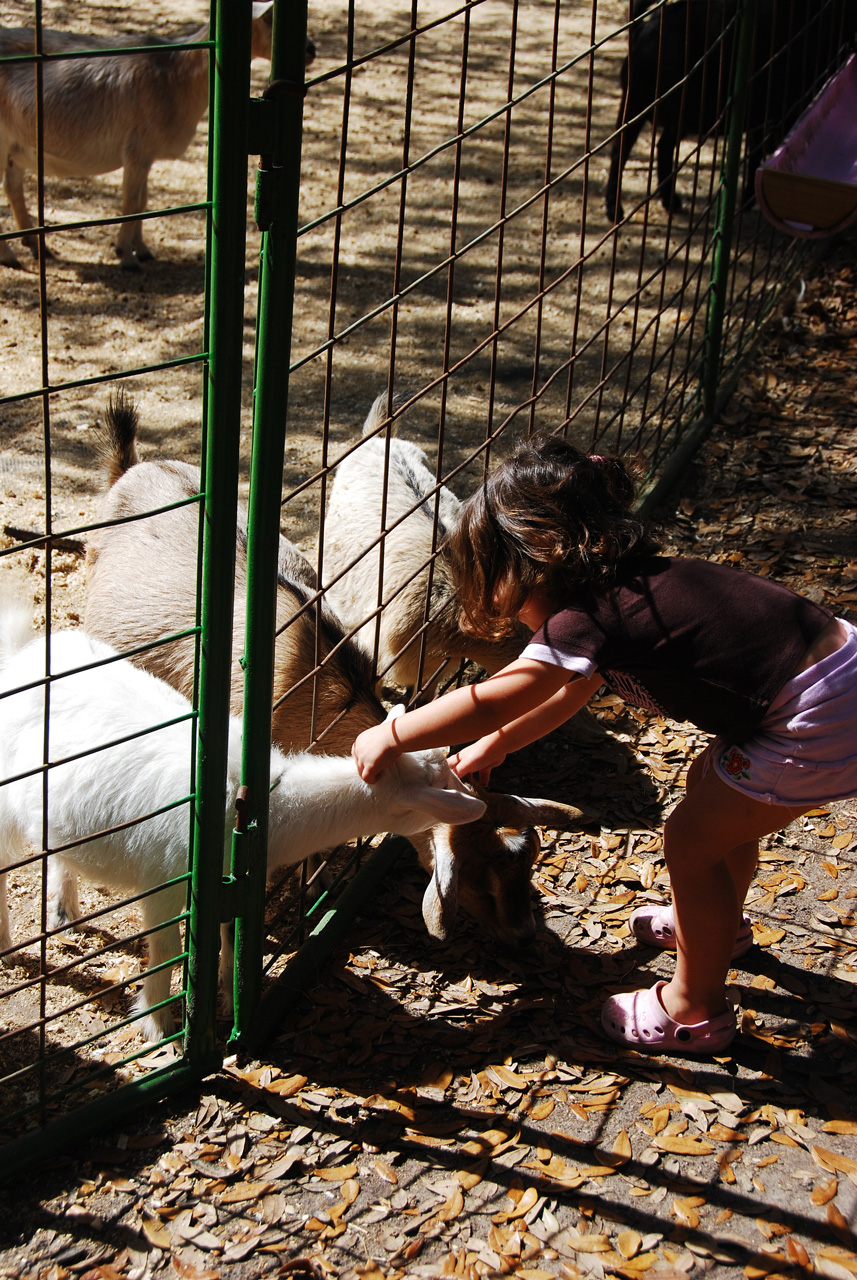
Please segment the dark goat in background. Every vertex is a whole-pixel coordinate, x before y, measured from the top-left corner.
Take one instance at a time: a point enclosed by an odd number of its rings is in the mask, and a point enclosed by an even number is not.
[[[731,89],[737,28],[738,0],[675,0],[629,28],[629,51],[619,74],[623,95],[618,115],[606,192],[606,216],[615,221],[622,219],[621,186],[623,168],[645,122],[650,119],[660,135],[657,145],[657,192],[665,208],[680,212],[681,203],[674,186],[680,139],[711,136],[723,132],[725,108]],[[745,196],[751,195],[753,173],[764,155],[775,147],[823,81],[829,67],[857,24],[850,0],[758,0],[744,128],[748,135],[748,169]],[[637,20],[655,0],[632,0],[631,17]]]

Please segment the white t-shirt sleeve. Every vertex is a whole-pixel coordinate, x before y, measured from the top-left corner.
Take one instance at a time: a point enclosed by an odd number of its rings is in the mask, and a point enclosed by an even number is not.
[[[586,678],[592,676],[596,670],[596,665],[592,660],[581,655],[569,654],[545,644],[530,642],[523,651],[521,657],[535,660],[557,666]]]

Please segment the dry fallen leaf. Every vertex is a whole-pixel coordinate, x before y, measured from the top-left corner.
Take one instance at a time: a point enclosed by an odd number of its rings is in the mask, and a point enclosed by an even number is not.
[[[151,1244],[159,1248],[169,1250],[172,1243],[172,1238],[170,1234],[161,1224],[159,1220],[155,1219],[144,1218],[141,1225],[144,1234]]]
[[[631,1159],[633,1154],[631,1142],[628,1134],[626,1130],[622,1130],[617,1134],[612,1147],[612,1154],[617,1157],[619,1162],[623,1163]]]
[[[857,1161],[850,1158],[814,1145],[811,1149],[811,1155],[817,1164],[831,1172],[841,1172],[850,1177],[857,1176]]]
[[[711,1154],[715,1149],[711,1144],[698,1137],[690,1135],[673,1136],[662,1134],[655,1137],[653,1145],[660,1150],[675,1154],[694,1156],[701,1156]]]
[[[639,1252],[642,1246],[642,1238],[638,1232],[632,1229],[625,1229],[617,1235],[616,1246],[619,1253],[627,1260],[633,1259]]]
[[[587,1235],[573,1236],[569,1234],[565,1238],[565,1242],[569,1248],[579,1253],[599,1253],[611,1251],[611,1245],[606,1235],[594,1234]]]
[[[172,1266],[178,1275],[184,1280],[219,1280],[221,1274],[219,1270],[199,1268],[193,1263],[182,1258],[180,1251],[173,1251],[171,1258]]]
[[[836,1196],[838,1188],[838,1179],[834,1178],[814,1188],[810,1196],[810,1200],[814,1205],[821,1206],[827,1204]]]
[[[539,1193],[537,1189],[531,1186],[525,1190],[518,1200],[513,1209],[506,1211],[502,1211],[492,1217],[493,1223],[504,1223],[522,1217],[532,1209],[539,1200]]]
[[[259,1199],[276,1189],[274,1183],[267,1182],[246,1182],[229,1189],[220,1196],[220,1201],[225,1204],[236,1203]]]
[[[398,1175],[386,1162],[379,1158],[374,1158],[373,1163],[375,1170],[382,1179],[394,1186],[398,1184]]]
[[[316,1168],[313,1172],[313,1176],[329,1182],[345,1182],[354,1178],[357,1173],[358,1167],[356,1163],[350,1163],[350,1164],[338,1166],[331,1168]]]

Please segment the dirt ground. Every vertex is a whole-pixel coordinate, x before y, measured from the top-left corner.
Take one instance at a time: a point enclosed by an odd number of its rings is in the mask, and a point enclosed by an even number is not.
[[[602,831],[570,838],[546,832],[535,884],[542,928],[532,955],[509,956],[488,945],[465,920],[447,946],[428,942],[419,915],[423,875],[411,860],[256,1062],[232,1062],[203,1086],[7,1184],[0,1234],[0,1277],[252,1280],[261,1274],[367,1277],[412,1275],[643,1276],[672,1280],[706,1270],[754,1280],[773,1274],[846,1278],[857,1271],[857,1116],[854,1109],[855,854],[857,809],[850,803],[817,812],[769,842],[749,901],[757,945],[735,971],[732,992],[743,1013],[734,1053],[715,1063],[624,1054],[601,1039],[596,1018],[605,993],[644,974],[669,972],[670,960],[630,945],[626,918],[635,904],[667,890],[658,829],[702,736],[674,724],[643,722],[604,697],[596,710],[610,737],[586,744],[559,733],[508,764],[497,785],[597,807]],[[856,616],[854,372],[857,332],[854,243],[846,241],[822,265],[792,319],[770,323],[760,355],[663,519],[671,546],[769,574]],[[350,209],[341,226],[339,290],[330,320],[330,262],[336,223],[324,222],[303,237],[295,351],[306,358],[292,385],[285,492],[318,466],[324,421],[334,446],[351,438],[395,360],[397,377],[422,387],[442,370],[446,279],[434,277],[401,304],[394,343],[387,314],[366,322],[336,346],[331,365],[311,356],[331,332],[341,335],[391,289],[397,197],[381,194]],[[137,276],[120,275],[110,256],[108,227],[54,234],[47,279],[53,384],[195,354],[202,344],[203,245],[199,214],[151,222],[156,259]],[[108,390],[97,384],[51,395],[51,489],[46,488],[43,423],[37,398],[6,402],[0,432],[0,552],[43,525],[48,497],[56,530],[76,529],[94,517],[101,480],[92,441]],[[445,461],[455,461],[520,401],[533,370],[534,329],[528,320],[497,345],[494,404],[486,409],[491,353],[470,361],[448,404]],[[560,361],[574,325],[585,335],[601,324],[613,289],[635,290],[639,267],[639,226],[592,257],[579,307],[574,280],[548,299],[544,362]],[[383,106],[401,103],[405,56],[365,70],[352,106],[347,199],[400,166],[403,138],[384,126]],[[198,365],[132,378],[149,455],[197,460],[202,399]],[[0,393],[14,397],[40,384],[37,274],[33,264],[3,275]],[[334,205],[343,102],[336,81],[322,81],[308,96],[303,216],[308,224]],[[444,156],[411,181],[403,278],[413,282],[447,250],[449,226],[435,214],[453,162]],[[435,64],[422,68],[411,149],[428,152],[455,119],[457,34],[441,31]],[[588,218],[579,174],[550,206],[549,245],[559,264],[607,232],[599,204],[607,164],[594,157]],[[495,253],[488,244],[459,266],[452,353],[468,351],[492,326]],[[467,103],[474,121],[497,105],[508,9],[498,2],[473,13],[481,59]],[[108,215],[118,206],[118,173],[90,181],[48,181],[50,219]],[[154,168],[151,203],[168,208],[204,194],[203,131],[183,159]],[[499,126],[489,131],[465,192],[474,237],[496,217]],[[83,600],[82,553],[76,547],[52,553],[53,625],[78,624]],[[504,307],[533,293],[532,243],[541,212],[508,233]],[[35,598],[34,624],[45,621],[44,554],[33,551],[0,557],[0,592],[15,582]],[[339,7],[316,5],[310,16],[322,77],[345,53],[346,25]],[[579,155],[587,68],[579,65],[558,97],[568,121],[567,154],[553,157],[558,168]],[[246,474],[258,235],[249,227],[242,463]],[[357,53],[405,31],[402,11],[386,1],[359,15]],[[539,74],[545,2],[521,7],[520,78]],[[615,114],[619,45],[606,47],[592,130],[606,136]],[[311,551],[320,498],[317,487],[286,503],[284,529]],[[193,31],[198,5],[149,4],[146,19],[176,37]],[[127,6],[90,3],[85,28],[112,34],[137,30]],[[566,6],[559,59],[589,40],[589,5]],[[527,199],[535,183],[530,155],[543,146],[534,116],[526,156],[510,172],[510,198]],[[141,948],[104,960],[94,975],[108,985],[140,963]],[[413,419],[417,438],[436,442],[438,397],[426,397]],[[64,2],[45,9],[50,25],[81,29],[81,10]],[[596,345],[580,362],[579,386],[597,381],[605,352]],[[26,22],[30,7],[3,2],[0,23]],[[644,190],[645,164],[628,168],[628,190]],[[619,406],[622,381],[604,397],[604,420]],[[614,26],[624,6],[617,0],[598,9]],[[658,291],[643,289],[643,318],[653,315]],[[134,926],[131,912],[112,921],[110,936]],[[64,940],[65,959],[93,943]],[[12,884],[13,910],[23,910],[23,887]],[[90,906],[109,902],[93,888]]]
[[[656,278],[640,285],[640,269],[657,269],[666,217],[658,205],[647,214],[658,247],[645,241],[639,221],[612,241],[600,203],[607,168],[603,153],[583,166],[592,10],[583,4],[561,8],[555,62],[568,65],[557,85],[551,171],[568,173],[546,207],[533,197],[543,177],[547,140],[543,94],[524,97],[512,120],[507,177],[503,183],[504,117],[491,118],[507,99],[511,9],[493,0],[472,9],[468,74],[461,126],[485,122],[463,149],[456,245],[455,271],[437,268],[450,254],[454,157],[438,147],[457,129],[464,27],[460,16],[437,27],[417,45],[412,111],[406,118],[407,44],[365,62],[367,54],[406,36],[408,12],[393,0],[355,11],[353,76],[347,114],[342,66],[348,51],[347,9],[334,3],[311,6],[310,28],[318,50],[306,103],[298,285],[284,485],[283,529],[314,561],[322,487],[303,482],[354,438],[373,399],[395,371],[395,386],[420,389],[459,360],[444,408],[444,465],[457,464],[524,399],[534,370],[559,366],[577,334],[579,397],[597,382],[611,346],[589,341],[621,295],[639,295],[633,323],[643,329],[662,304]],[[54,532],[69,535],[50,556],[50,612],[54,628],[79,625],[83,613],[85,525],[95,518],[104,480],[94,440],[112,384],[89,380],[197,355],[203,344],[203,221],[199,212],[149,220],[144,233],[156,256],[137,275],[119,271],[112,254],[113,227],[62,229],[63,224],[116,212],[121,174],[46,180],[46,217],[52,224],[44,309],[39,306],[39,267],[21,250],[22,271],[3,270],[4,309],[0,321],[0,453],[0,599],[13,593],[34,601],[33,626],[42,629],[47,611],[46,553],[16,546],[46,528],[47,503]],[[98,1034],[121,1013],[124,997],[108,991],[138,973],[144,957],[135,911],[111,911],[112,896],[86,885],[81,898],[84,913],[103,912],[82,934],[63,935],[48,942],[48,961],[59,973],[44,996],[53,1034],[67,1043]],[[199,461],[202,365],[191,362],[121,380],[140,406],[142,456]],[[34,938],[9,967],[3,1025],[22,1027],[38,1017],[41,995],[33,980],[40,973],[41,869],[37,863],[10,876],[9,891],[17,938]],[[513,91],[524,94],[550,70],[554,4],[538,0],[518,11]],[[153,166],[149,207],[173,208],[205,196],[206,138],[202,128],[182,159]],[[114,37],[140,31],[139,17],[120,4],[98,2],[85,9],[59,2],[43,9],[46,25]],[[244,317],[244,403],[240,443],[242,493],[246,495],[259,233],[249,219]],[[593,66],[592,138],[603,143],[614,121],[621,40],[606,42]],[[150,4],[145,16],[155,29],[175,37],[193,35],[205,9],[193,0]],[[408,415],[408,431],[436,457],[442,396],[434,390]],[[566,272],[578,253],[588,253],[585,288],[573,273],[536,308],[526,309],[539,284],[538,255],[545,235],[544,279]],[[622,402],[622,379],[615,379],[593,405],[581,408],[574,430],[589,438],[600,403],[605,425]],[[620,26],[625,0],[608,0],[597,7],[596,38]],[[643,143],[627,172],[626,191],[642,194],[648,174]],[[29,22],[30,6],[21,0],[0,0],[0,22]],[[500,251],[494,226],[501,212],[523,209],[504,229],[502,287],[495,297]],[[406,153],[416,166],[400,213],[400,186],[384,184],[401,169]],[[118,1057],[139,1043],[130,1027],[112,1037],[109,1054]],[[631,314],[611,320],[618,350],[627,348]],[[419,8],[425,23],[449,13],[445,0],[432,0]],[[505,325],[519,308],[523,313],[497,342],[479,350],[496,325]],[[46,424],[40,395],[43,361],[52,391]],[[450,482],[462,495],[471,484],[479,463]],[[6,1067],[31,1058],[30,1044],[21,1039]],[[251,89],[261,93],[268,68],[254,64]],[[557,397],[547,396],[538,411],[555,423]],[[81,1001],[95,982],[104,993],[94,1009]],[[398,288],[401,301],[373,316]],[[348,154],[339,185],[342,137]],[[668,307],[660,322],[664,334],[673,317]],[[330,354],[318,354],[330,336],[336,339]],[[400,215],[408,232],[397,246]]]
[[[626,917],[640,900],[660,900],[667,889],[658,829],[701,737],[680,724],[644,722],[603,698],[598,713],[611,738],[588,747],[558,734],[509,761],[498,784],[602,807],[601,834],[546,838],[534,881],[542,924],[532,953],[512,956],[490,947],[465,920],[445,946],[427,941],[419,917],[422,873],[408,862],[255,1062],[231,1060],[196,1093],[176,1099],[7,1185],[0,1275],[50,1278],[172,1275],[189,1280],[250,1279],[259,1275],[357,1277],[521,1275],[527,1279],[614,1275],[670,1280],[706,1272],[755,1280],[771,1275],[849,1277],[857,1271],[857,1114],[854,1107],[857,811],[853,802],[822,808],[768,841],[748,903],[756,945],[731,973],[731,994],[741,1008],[741,1033],[731,1052],[715,1060],[648,1057],[609,1046],[597,1030],[598,1008],[609,990],[670,970],[670,958],[631,944]],[[822,264],[794,318],[769,326],[765,346],[662,518],[669,541],[678,550],[741,564],[793,584],[853,618],[856,598],[854,357],[857,350],[857,257],[846,241]]]
[[[397,388],[421,389],[460,362],[444,404],[439,387],[424,397],[409,418],[409,430],[434,452],[443,408],[445,466],[459,462],[523,402],[536,365],[542,377],[578,352],[574,378],[575,431],[588,440],[595,429],[616,440],[626,415],[636,428],[635,400],[649,393],[639,380],[655,344],[686,319],[688,301],[676,284],[697,269],[699,236],[675,256],[660,288],[666,216],[658,204],[640,216],[614,239],[602,208],[607,162],[604,146],[615,120],[623,39],[605,39],[623,22],[625,0],[598,0],[595,34],[600,43],[589,94],[591,7],[583,4],[562,6],[555,60],[565,68],[556,89],[550,172],[561,176],[546,207],[536,196],[542,182],[548,141],[543,94],[523,98],[512,119],[507,177],[502,182],[511,10],[500,0],[486,0],[470,13],[470,55],[462,128],[483,124],[463,148],[453,266],[449,264],[455,152],[440,145],[457,130],[463,20],[444,22],[417,46],[411,115],[405,116],[408,45],[364,62],[368,53],[405,36],[408,9],[392,0],[356,10],[353,48],[356,64],[346,113],[344,62],[348,49],[347,7],[330,2],[311,6],[309,25],[319,50],[305,107],[299,265],[284,493],[284,530],[312,554],[322,492],[318,483],[290,496],[321,463],[325,438],[331,457],[354,438],[371,403],[393,374]],[[112,255],[110,226],[51,232],[45,313],[49,342],[51,501],[54,530],[76,529],[93,518],[102,481],[93,439],[111,387],[105,383],[65,384],[178,360],[191,361],[123,380],[140,407],[142,449],[150,455],[198,461],[203,378],[195,356],[202,350],[203,226],[201,214],[188,211],[144,224],[155,258],[137,275],[117,270]],[[41,384],[42,355],[37,265],[22,251],[23,271],[4,271],[0,345],[0,393],[14,398],[4,405],[0,459],[4,491],[1,528],[44,529],[46,485],[41,397],[26,397]],[[119,172],[90,179],[48,179],[45,216],[54,224],[114,215],[119,206]],[[549,73],[553,0],[518,6],[514,90],[522,96]],[[149,207],[170,209],[205,197],[205,132],[201,128],[184,157],[152,168]],[[99,0],[80,8],[62,0],[43,6],[46,25],[113,36],[131,35],[141,28],[127,5]],[[244,322],[244,401],[240,444],[242,484],[246,491],[259,234],[249,218]],[[151,1],[145,15],[152,28],[173,37],[192,35],[205,10],[196,0]],[[54,623],[77,620],[82,600],[78,558],[58,554],[54,564]],[[626,172],[626,194],[641,197],[649,177],[647,149],[642,140]],[[567,392],[561,377],[535,413],[553,424]],[[26,0],[1,0],[0,23],[21,24],[31,20]],[[394,181],[406,155],[414,164],[403,206],[406,232],[398,246],[401,189]],[[28,554],[0,559],[0,573],[28,573],[37,563]],[[449,11],[444,0],[419,6],[426,23]],[[590,390],[616,361],[621,371],[591,400]],[[702,151],[700,190],[711,180],[713,151]],[[661,361],[646,383],[655,396],[670,361]],[[254,63],[251,92],[262,92],[267,66]],[[521,208],[504,229],[502,252],[495,227],[504,212]],[[540,279],[562,281],[535,307]],[[465,493],[478,470],[470,469],[451,482]],[[624,365],[632,332],[636,345],[627,380]],[[618,299],[635,299],[635,309],[619,314]],[[344,135],[348,152],[340,183],[340,154]],[[496,323],[505,330],[499,340],[488,341]],[[494,294],[500,256],[503,284]],[[583,276],[573,267],[585,255]]]

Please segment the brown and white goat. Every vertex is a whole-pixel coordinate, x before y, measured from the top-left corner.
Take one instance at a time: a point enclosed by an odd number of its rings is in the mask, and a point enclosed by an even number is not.
[[[149,172],[154,161],[180,158],[190,144],[209,101],[209,50],[205,48],[176,48],[159,37],[146,34],[112,42],[95,36],[44,29],[40,49],[50,57],[41,67],[44,171],[48,176],[81,177],[123,169],[122,215],[140,214],[146,210]],[[26,206],[23,175],[38,166],[36,74],[31,60],[0,63],[0,155],[4,185],[18,228],[25,231],[36,225]],[[115,246],[123,269],[134,270],[153,256],[143,239],[141,220],[122,223]],[[252,4],[252,57],[271,58],[272,0]],[[29,28],[0,28],[0,58],[24,57],[36,51],[34,31]],[[21,266],[8,240],[0,240],[0,263],[13,267]],[[103,48],[116,51],[84,58],[55,56]],[[206,23],[181,43],[208,40],[209,29]],[[24,235],[21,241],[36,254],[39,247],[36,236]],[[123,47],[152,46],[144,52],[123,53]],[[307,42],[307,63],[315,56],[312,41]]]
[[[384,720],[386,712],[375,692],[369,658],[347,635],[337,615],[322,602],[319,630],[314,606],[300,610],[315,593],[313,570],[298,550],[280,538],[272,734],[274,744],[283,751],[316,750],[332,754],[346,754],[358,732]],[[460,902],[494,935],[513,945],[530,940],[535,929],[530,898],[530,874],[539,839],[529,830],[535,823],[563,830],[581,825],[581,810],[563,804],[485,792],[486,815],[459,834],[442,824],[410,839],[431,879],[423,902],[423,916],[432,935],[445,937]],[[121,651],[153,643],[194,626],[196,614],[198,510],[192,503],[147,518],[97,529],[89,540],[85,630]],[[187,499],[199,492],[199,472],[181,462],[138,462],[136,450],[137,415],[130,402],[121,397],[111,402],[106,419],[110,486],[101,504],[100,520],[126,519]],[[194,642],[185,638],[148,650],[133,659],[190,697],[193,689]],[[239,515],[234,606],[232,712],[240,713],[243,696],[242,656],[246,599],[246,512]],[[306,679],[319,659],[324,663],[317,680]]]
[[[336,465],[326,513],[323,575],[328,584],[326,597],[349,628],[360,627],[354,636],[369,655],[374,651],[379,582],[383,582],[383,603],[378,634],[378,670],[386,682],[409,690],[419,686],[422,637],[426,640],[421,682],[431,688],[438,669],[468,657],[492,674],[517,658],[525,641],[516,637],[488,643],[465,635],[459,627],[454,581],[442,543],[458,521],[461,503],[448,487],[439,484],[424,452],[417,444],[394,436],[388,440],[376,433],[386,421],[387,392],[374,401],[363,427],[363,442]],[[432,551],[440,547],[432,566]],[[379,544],[383,517],[384,537]]]

